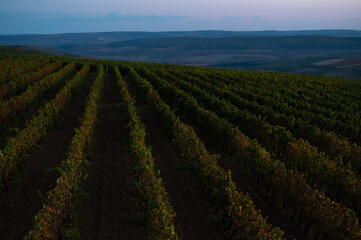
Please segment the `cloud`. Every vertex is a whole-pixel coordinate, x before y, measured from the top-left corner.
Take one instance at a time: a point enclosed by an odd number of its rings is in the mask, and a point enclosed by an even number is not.
[[[259,16],[251,16],[249,17],[223,17],[222,19],[226,21],[237,21],[252,20],[258,20],[262,18]]]
[[[41,20],[57,20],[80,21],[106,21],[123,20],[128,21],[151,20],[175,20],[184,19],[188,17],[182,16],[169,16],[147,15],[148,16],[133,14],[126,14],[119,12],[112,12],[108,14],[99,16],[92,16],[77,14],[53,13],[21,13],[17,12],[13,13],[5,12],[0,12],[0,18],[7,18],[8,20],[15,19],[22,20],[20,19]]]
[[[154,31],[157,29],[171,28],[173,23],[176,26],[187,20],[187,17],[183,16],[171,16],[145,15],[128,14],[117,12],[112,12],[106,15],[92,16],[76,14],[52,13],[18,13],[0,12],[0,22],[5,24],[0,24],[0,34],[38,33],[55,33],[68,32],[105,31],[122,31],[143,30]]]

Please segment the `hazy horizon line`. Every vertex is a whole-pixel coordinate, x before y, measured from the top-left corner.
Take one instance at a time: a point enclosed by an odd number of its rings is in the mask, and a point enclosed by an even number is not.
[[[173,31],[175,30],[153,31],[142,30],[126,31],[122,30],[116,31],[100,31],[68,32],[46,33],[16,33],[12,34],[0,33],[0,35],[4,36],[4,35],[8,36],[21,35],[51,35],[74,34],[84,34],[107,33],[167,33],[190,32],[251,32],[249,33],[256,32],[305,32],[332,31],[350,31],[361,32],[361,30],[356,29],[336,28],[331,28],[327,29],[298,29],[280,30],[276,29],[254,30],[232,30],[214,29],[210,29],[188,30],[181,30]]]

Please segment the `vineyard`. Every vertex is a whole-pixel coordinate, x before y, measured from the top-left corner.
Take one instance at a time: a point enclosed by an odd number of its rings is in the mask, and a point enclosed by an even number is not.
[[[25,55],[0,55],[0,239],[250,239],[332,239],[361,239],[361,176],[361,82],[357,80],[276,73],[143,63]]]

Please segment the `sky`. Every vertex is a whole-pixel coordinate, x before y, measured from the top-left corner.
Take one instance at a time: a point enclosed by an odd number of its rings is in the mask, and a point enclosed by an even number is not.
[[[123,31],[176,31],[209,30],[256,31],[263,30],[307,30],[330,29],[348,29],[361,30],[361,0],[220,0],[100,0],[0,0],[0,34],[23,34],[38,33],[42,34],[57,33],[92,32]]]

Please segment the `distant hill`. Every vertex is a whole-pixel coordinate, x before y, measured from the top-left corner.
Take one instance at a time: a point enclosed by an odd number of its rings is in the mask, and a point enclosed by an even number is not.
[[[27,49],[19,47],[9,46],[0,46],[0,54],[39,54],[39,52],[37,51]]]
[[[338,55],[343,57],[347,57],[346,55],[361,55],[361,38],[353,38],[317,36],[292,36],[290,37],[239,37],[217,38],[183,37],[148,39],[141,39],[117,42],[105,44],[86,44],[82,45],[72,44],[57,46],[56,49],[63,51],[100,58],[168,63],[205,65],[236,61],[264,61],[275,60],[283,58],[295,58],[334,55]]]
[[[163,38],[176,37],[196,37],[215,38],[234,37],[257,36],[295,36],[314,35],[345,37],[361,37],[361,31],[349,30],[307,30],[305,31],[185,31],[163,32],[114,32],[92,33],[76,33],[54,34],[35,34],[13,35],[0,35],[0,45],[26,45],[37,46],[47,48],[52,48],[56,46],[68,44],[105,44],[113,42],[124,41],[139,39]]]
[[[132,61],[166,63],[201,66],[206,66],[284,72],[302,73],[318,75],[327,75],[355,78],[361,78],[361,35],[361,31],[345,30],[319,30],[315,31],[263,31],[251,32],[217,31],[164,32],[119,32],[58,34],[44,35],[0,35],[0,45],[21,45],[19,48],[57,56],[87,56],[95,58]],[[348,66],[320,65],[314,65],[314,63],[333,59],[344,59]],[[23,45],[32,45],[25,48]]]
[[[39,47],[27,46],[0,46],[0,54],[22,54],[41,55],[46,55],[64,57],[68,56],[69,57],[84,57],[84,55],[80,55],[51,49],[44,49]]]
[[[355,49],[361,49],[361,38],[349,38],[318,36],[292,36],[290,37],[239,37],[217,38],[182,37],[147,39],[142,39],[112,43],[104,45],[110,48],[133,47],[142,49],[175,48],[179,48],[185,50],[264,50],[323,50],[340,49],[344,50]]]
[[[239,37],[217,38],[183,37],[148,39],[141,39],[117,42],[106,44],[94,44],[80,45],[70,44],[57,47],[59,50],[81,54],[97,58],[120,60],[149,62],[154,62],[216,67],[242,69],[297,73],[314,75],[333,76],[355,78],[361,78],[361,66],[359,63],[361,59],[361,38],[349,37],[303,36],[284,36],[282,37]],[[351,63],[346,66],[328,65],[315,65],[313,64],[322,61],[326,61],[329,59],[343,59],[347,63]]]

